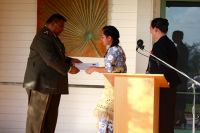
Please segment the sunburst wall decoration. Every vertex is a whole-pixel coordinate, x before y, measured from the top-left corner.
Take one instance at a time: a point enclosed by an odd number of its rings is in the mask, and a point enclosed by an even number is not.
[[[102,57],[105,53],[106,47],[101,44],[100,37],[102,28],[106,25],[107,21],[107,14],[108,4],[107,0],[38,0],[37,23],[37,29],[39,29],[44,26],[45,22],[48,18],[51,15],[55,13],[59,13],[67,18],[67,22],[64,30],[60,37],[65,46],[66,50],[66,55],[70,56],[87,57]]]

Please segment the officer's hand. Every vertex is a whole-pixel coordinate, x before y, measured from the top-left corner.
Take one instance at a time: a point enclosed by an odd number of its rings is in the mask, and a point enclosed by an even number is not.
[[[77,67],[73,66],[72,65],[69,71],[70,74],[76,74],[80,71]]]
[[[75,63],[81,63],[83,62],[78,59],[74,58],[72,58],[71,61],[72,65],[75,65]]]

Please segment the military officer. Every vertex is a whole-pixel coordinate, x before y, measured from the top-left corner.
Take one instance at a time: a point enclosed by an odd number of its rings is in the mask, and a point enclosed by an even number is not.
[[[27,89],[28,95],[28,106],[26,128],[26,133],[54,133],[57,121],[59,103],[60,103],[61,94],[68,94],[68,73],[75,74],[79,72],[79,69],[74,66],[74,63],[80,63],[81,61],[77,59],[68,57],[65,56],[65,48],[58,36],[64,29],[64,25],[66,21],[67,21],[65,17],[59,14],[52,14],[46,22],[46,24],[35,36],[30,47],[30,53],[28,59],[24,80],[23,87]]]

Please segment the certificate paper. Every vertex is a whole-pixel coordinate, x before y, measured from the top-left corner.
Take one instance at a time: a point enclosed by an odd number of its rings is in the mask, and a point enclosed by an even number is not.
[[[90,67],[93,66],[99,67],[98,66],[100,65],[97,63],[75,63],[75,67],[76,67],[80,70],[85,70]]]

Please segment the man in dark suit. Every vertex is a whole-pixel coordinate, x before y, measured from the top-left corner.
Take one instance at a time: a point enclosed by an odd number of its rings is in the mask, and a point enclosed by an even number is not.
[[[63,44],[57,36],[63,31],[65,22],[66,22],[66,18],[59,14],[54,14],[46,21],[46,25],[38,32],[34,38],[30,47],[30,52],[27,64],[24,80],[23,87],[27,89],[28,95],[28,109],[27,114],[26,133],[54,133],[57,121],[59,102],[60,102],[61,94],[68,94],[68,73],[75,74],[80,71],[72,64],[76,63],[81,62],[80,60],[68,57],[65,56],[65,49]]]
[[[176,86],[177,86],[179,82],[179,78],[177,73],[176,72],[160,62],[151,56],[150,56],[149,60],[149,64],[147,69],[147,73],[156,74],[164,74],[164,75],[166,79],[169,83],[170,89],[164,88],[163,87],[160,91],[160,96],[159,121],[159,133],[173,133],[174,127],[174,113],[175,109],[176,93]],[[152,54],[156,56],[174,67],[176,67],[177,57],[177,52],[176,48],[174,44],[166,35],[166,34],[168,30],[168,26],[169,24],[167,19],[159,18],[155,18],[151,23],[150,31],[152,35],[152,37],[155,42],[152,49]]]

